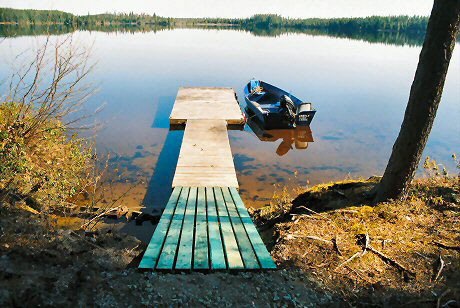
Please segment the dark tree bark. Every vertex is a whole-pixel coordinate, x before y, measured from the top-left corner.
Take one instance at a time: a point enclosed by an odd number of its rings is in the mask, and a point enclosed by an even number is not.
[[[428,24],[424,43],[420,54],[419,61],[414,80],[410,91],[410,95],[404,118],[399,135],[393,147],[392,153],[382,179],[378,187],[375,201],[378,202],[401,197],[412,180],[417,169],[437,112],[441,97],[448,68],[458,34],[460,18],[460,0],[435,0]]]

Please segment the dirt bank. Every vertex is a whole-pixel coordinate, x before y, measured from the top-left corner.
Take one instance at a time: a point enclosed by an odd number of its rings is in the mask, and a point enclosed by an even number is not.
[[[0,307],[73,306],[117,307],[122,306],[138,307],[163,305],[182,306],[258,306],[315,307],[319,306],[438,307],[458,307],[460,290],[460,193],[458,177],[445,177],[437,180],[423,179],[414,182],[405,200],[375,205],[371,204],[372,191],[379,179],[375,178],[365,181],[350,181],[320,185],[301,190],[295,198],[284,195],[274,197],[270,206],[251,211],[278,266],[278,270],[269,272],[217,273],[140,273],[136,268],[146,247],[135,238],[118,231],[119,225],[100,225],[96,232],[86,233],[78,229],[79,223],[61,218],[42,217],[11,205],[0,205]]]
[[[460,193],[458,177],[419,178],[412,184],[405,200],[372,205],[373,190],[380,178],[372,178],[366,181],[349,181],[320,185],[305,190],[294,199],[280,197],[271,201],[272,205],[253,212],[266,238],[272,241],[272,254],[281,268],[291,270],[296,269],[320,282],[323,288],[353,306],[368,306],[391,307],[398,306],[437,307],[458,307],[460,303]]]
[[[135,269],[144,248],[136,238],[119,233],[116,229],[106,226],[94,233],[86,234],[81,231],[58,227],[48,219],[38,219],[38,216],[22,210],[2,205],[0,211],[0,307],[70,306],[121,307],[177,306],[220,306],[224,307],[247,306],[266,307],[268,303],[277,306],[295,307],[300,306],[327,306],[336,301],[326,292],[320,290],[315,281],[307,277],[299,270],[283,270],[260,273],[183,273],[171,274],[147,272],[142,274]]]

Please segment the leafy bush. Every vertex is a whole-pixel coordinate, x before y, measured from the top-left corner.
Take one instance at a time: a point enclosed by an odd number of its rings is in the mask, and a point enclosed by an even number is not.
[[[27,134],[35,118],[33,110],[20,116],[19,109],[19,104],[12,102],[5,102],[0,105],[0,190],[13,194],[21,198],[31,197],[40,204],[47,207],[56,207],[65,205],[66,200],[78,193],[80,189],[86,185],[86,177],[92,170],[91,147],[75,134],[68,136],[67,130],[59,120],[49,119],[41,124],[39,131],[32,136]]]
[[[87,64],[88,50],[84,48],[77,48],[70,37],[63,39],[57,39],[53,46],[48,37],[43,45],[32,54],[33,60],[29,63],[20,58],[22,65],[11,77],[9,93],[0,104],[0,202],[7,196],[13,197],[13,200],[26,200],[43,210],[61,208],[70,205],[68,201],[86,187],[91,180],[95,166],[92,156],[92,145],[71,132],[71,128],[81,117],[74,117],[70,115],[79,109],[92,92],[92,86],[80,85],[91,69]]]

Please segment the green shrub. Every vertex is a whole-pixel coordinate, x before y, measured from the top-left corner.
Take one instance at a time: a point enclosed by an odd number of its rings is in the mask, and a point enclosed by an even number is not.
[[[91,146],[75,134],[69,136],[68,131],[60,121],[51,118],[41,122],[40,126],[36,128],[34,134],[29,134],[31,126],[35,124],[36,114],[32,109],[22,114],[19,104],[12,102],[5,102],[0,104],[0,190],[23,198],[31,197],[44,208],[58,208],[67,205],[67,201],[78,193],[86,184],[88,176],[91,172],[93,165],[91,157]]]

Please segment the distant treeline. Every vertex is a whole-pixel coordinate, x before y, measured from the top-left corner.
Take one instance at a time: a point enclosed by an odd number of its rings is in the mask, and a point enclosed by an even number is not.
[[[224,18],[170,18],[153,15],[128,13],[129,14],[109,14],[87,15],[78,16],[73,14],[54,10],[24,10],[4,8],[0,8],[0,24],[9,24],[0,26],[0,37],[9,37],[25,35],[54,34],[70,33],[76,30],[83,30],[113,32],[141,32],[154,31],[182,27],[228,29],[246,31],[258,36],[276,36],[288,33],[304,33],[310,35],[322,35],[389,44],[419,46],[423,43],[428,17],[414,16],[374,16],[362,18],[338,18],[322,19],[318,18],[300,19],[285,18],[277,15],[255,15],[249,18],[240,19]]]
[[[53,10],[25,10],[5,8],[0,8],[0,23],[31,24],[37,25],[44,24],[60,24],[76,26],[123,24],[134,24],[141,25],[145,24],[170,25],[178,24],[187,25],[203,25],[207,24],[222,25],[229,25],[238,26],[246,29],[259,28],[274,28],[303,29],[337,31],[382,31],[405,32],[425,32],[428,20],[428,17],[416,16],[374,16],[362,18],[337,18],[323,19],[319,18],[299,19],[285,18],[278,15],[267,14],[255,15],[249,18],[242,19],[220,18],[172,18],[153,15],[128,13],[112,14],[83,15],[79,16],[65,12]]]
[[[290,33],[302,34],[316,36],[325,36],[365,41],[371,43],[381,43],[393,45],[408,46],[421,46],[424,40],[424,36],[417,33],[383,32],[384,31],[360,33],[354,32],[334,32],[322,30],[294,29],[289,29],[271,28],[267,29],[261,28],[245,29],[240,27],[208,25],[168,26],[152,25],[148,24],[139,26],[135,25],[114,25],[75,27],[57,24],[59,25],[30,25],[26,26],[12,25],[0,25],[0,37],[14,37],[25,36],[48,35],[57,35],[71,33],[77,30],[82,30],[112,33],[125,33],[152,32],[181,28],[230,30],[248,32],[255,36],[263,36],[274,37]]]
[[[60,24],[68,26],[86,26],[99,25],[122,24],[132,24],[136,25],[153,24],[165,26],[170,25],[174,23],[174,18],[164,17],[153,15],[128,13],[112,14],[83,15],[79,16],[66,12],[54,10],[28,10],[4,8],[0,8],[0,23],[10,23],[22,25],[35,25],[56,24]]]
[[[269,28],[301,29],[339,31],[381,31],[404,32],[415,32],[424,33],[428,22],[428,17],[418,16],[375,16],[360,18],[335,18],[323,19],[319,18],[299,19],[284,18],[278,15],[272,15],[255,15],[250,18],[242,19],[209,18],[187,19],[182,20],[189,24],[217,24],[236,25],[245,28],[260,28],[265,29]]]

